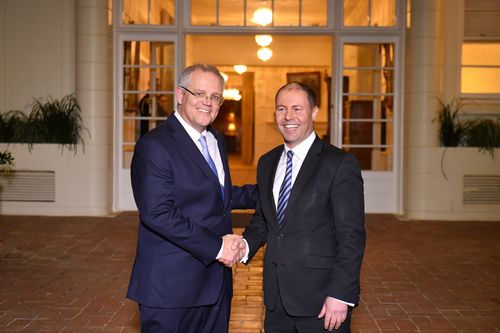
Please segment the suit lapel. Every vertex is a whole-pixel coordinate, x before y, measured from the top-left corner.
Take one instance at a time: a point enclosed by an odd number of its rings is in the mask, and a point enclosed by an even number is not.
[[[263,200],[267,202],[268,206],[272,212],[274,219],[274,223],[271,224],[275,227],[279,228],[277,220],[276,203],[275,203],[273,191],[274,181],[276,173],[280,158],[283,153],[284,146],[281,146],[281,149],[276,149],[270,158],[268,164],[263,166],[265,170],[270,170],[270,172],[263,172],[263,183],[266,188],[265,192],[260,194]],[[267,195],[267,197],[264,196]]]
[[[298,202],[301,193],[303,193],[304,186],[306,185],[311,177],[315,172],[316,167],[319,161],[321,151],[323,146],[323,142],[317,136],[314,142],[309,150],[297,176],[292,188],[285,212],[285,222],[283,228],[288,224],[289,217],[294,215],[294,211],[301,205]]]
[[[213,134],[216,139],[221,159],[224,171],[225,176],[224,177],[224,199],[225,204],[229,204],[230,202],[229,200],[225,200],[230,195],[231,185],[232,187],[230,176],[230,172],[228,158],[226,151],[226,147],[224,143],[224,140],[221,134],[212,127],[210,126],[206,129]],[[218,180],[217,181],[219,184]]]
[[[172,135],[177,144],[181,151],[191,159],[203,172],[211,181],[216,182],[219,186],[219,181],[196,145],[175,116],[167,118],[167,124],[172,131]]]

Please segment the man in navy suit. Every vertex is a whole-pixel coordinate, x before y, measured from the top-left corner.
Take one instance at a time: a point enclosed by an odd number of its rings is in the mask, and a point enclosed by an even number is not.
[[[315,93],[308,87],[298,83],[290,83],[280,88],[276,95],[275,121],[285,143],[262,156],[258,162],[257,177],[260,198],[252,222],[247,226],[243,235],[248,247],[248,258],[252,258],[262,245],[267,244],[264,263],[264,299],[266,307],[265,327],[266,333],[288,332],[305,333],[330,331],[341,332],[350,332],[351,309],[359,302],[359,277],[365,242],[363,184],[359,165],[354,157],[323,141],[314,133],[313,124],[318,112]]]
[[[240,242],[241,236],[232,235],[231,209],[254,208],[257,200],[257,190],[255,185],[232,187],[224,138],[210,126],[216,117],[223,100],[224,79],[215,66],[199,64],[186,68],[181,74],[176,92],[177,110],[163,123],[145,135],[137,142],[131,166],[132,187],[140,216],[136,257],[128,290],[127,297],[137,302],[140,308],[142,332],[217,333],[227,332],[232,292],[232,279],[230,266],[242,258],[239,250],[231,250],[231,244]]]

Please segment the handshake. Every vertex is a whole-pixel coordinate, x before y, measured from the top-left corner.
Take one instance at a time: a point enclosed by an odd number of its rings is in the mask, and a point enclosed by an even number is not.
[[[232,267],[235,263],[240,262],[245,255],[246,251],[246,244],[242,236],[234,234],[228,234],[223,237],[223,245],[222,252],[218,260],[223,264],[228,267]]]

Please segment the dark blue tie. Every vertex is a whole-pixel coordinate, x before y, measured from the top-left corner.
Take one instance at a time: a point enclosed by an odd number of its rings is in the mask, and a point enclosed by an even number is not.
[[[285,175],[284,179],[279,192],[277,211],[278,222],[280,226],[283,222],[285,211],[290,194],[292,186],[292,165],[293,151],[289,150],[287,154],[287,161]]]
[[[201,135],[199,140],[202,147],[202,153],[204,157],[211,169],[217,177],[217,181],[219,179],[217,170],[214,162],[209,153],[206,138],[204,135]],[[222,184],[220,184],[222,196],[224,199],[224,188]]]

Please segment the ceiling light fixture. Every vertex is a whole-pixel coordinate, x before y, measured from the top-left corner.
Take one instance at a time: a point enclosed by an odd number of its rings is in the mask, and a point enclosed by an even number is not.
[[[262,47],[264,47],[269,46],[273,40],[272,36],[270,35],[256,35],[255,38],[256,44]]]
[[[266,26],[272,23],[273,19],[273,13],[271,9],[266,7],[260,7],[255,10],[253,14],[252,21],[257,24],[262,26]]]
[[[259,59],[265,62],[269,60],[272,57],[273,53],[271,49],[267,47],[262,47],[257,51],[257,55]]]
[[[241,75],[242,74],[246,72],[247,70],[247,66],[245,65],[234,65],[233,67],[236,72]]]
[[[241,100],[242,97],[238,89],[234,88],[230,88],[228,89],[224,89],[223,94],[224,99],[227,100],[233,100],[237,101]]]

